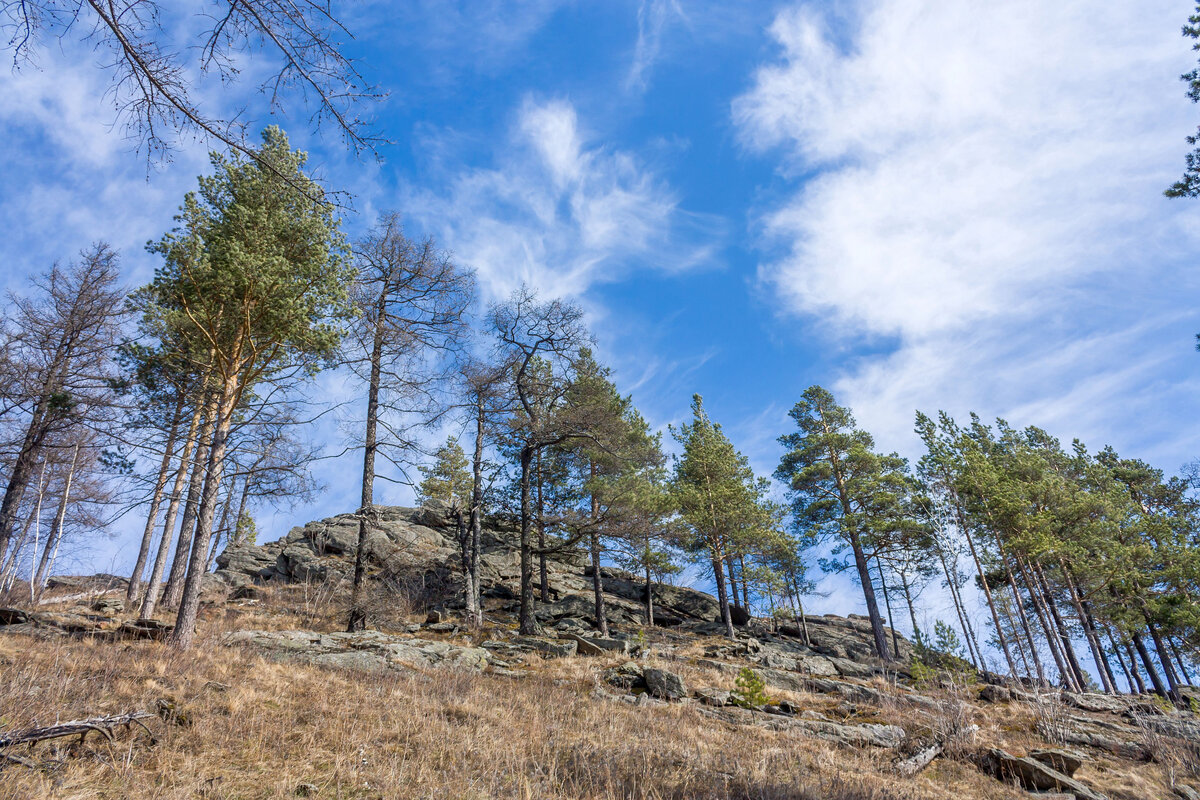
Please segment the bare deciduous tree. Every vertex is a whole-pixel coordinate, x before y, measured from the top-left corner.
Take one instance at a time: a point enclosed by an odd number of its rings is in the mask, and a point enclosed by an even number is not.
[[[453,368],[452,354],[458,349],[467,330],[467,312],[474,298],[474,274],[461,268],[429,238],[419,243],[405,236],[398,214],[384,214],[375,229],[354,247],[359,275],[353,295],[360,314],[351,335],[347,364],[367,385],[367,403],[363,444],[363,470],[359,534],[347,630],[362,630],[367,622],[363,598],[369,533],[374,517],[374,486],[377,456],[383,455],[403,470],[401,459],[416,448],[409,426],[415,417],[419,426],[433,424],[448,405],[439,394]]]
[[[115,252],[105,244],[98,244],[83,253],[80,261],[67,267],[56,266],[34,283],[37,292],[32,298],[13,298],[14,314],[7,334],[12,382],[6,389],[12,400],[19,442],[14,444],[0,507],[0,555],[10,547],[22,501],[39,463],[45,460],[44,449],[50,440],[76,428],[99,428],[108,422],[113,404],[112,386],[115,379],[113,354],[122,329],[124,313]]]
[[[359,112],[361,100],[379,98],[343,51],[343,40],[353,37],[334,15],[329,3],[318,0],[223,0],[195,5],[193,13],[158,0],[0,0],[0,27],[17,68],[32,63],[46,39],[85,41],[107,58],[101,64],[110,74],[109,97],[130,136],[146,148],[148,158],[167,156],[181,135],[208,136],[247,156],[257,159],[257,154],[246,144],[242,109],[225,115],[198,100],[207,75],[224,86],[241,77],[243,53],[258,47],[273,61],[257,88],[269,97],[272,110],[282,110],[286,99],[298,95],[316,127],[330,123],[355,150],[370,149],[376,144]],[[190,36],[174,39],[170,33],[185,29]]]

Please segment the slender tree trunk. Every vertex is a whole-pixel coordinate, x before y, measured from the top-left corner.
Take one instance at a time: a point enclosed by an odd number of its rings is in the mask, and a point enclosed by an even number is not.
[[[33,515],[27,515],[19,537],[12,543],[6,556],[3,568],[0,572],[0,588],[4,591],[10,590],[15,580],[18,568],[17,561],[17,556],[28,540],[30,531],[34,521]]]
[[[202,583],[206,574],[208,547],[212,531],[217,494],[222,480],[224,463],[233,416],[237,403],[237,384],[228,380],[223,387],[215,409],[215,423],[208,455],[208,467],[197,518],[197,523],[177,618],[170,640],[178,649],[189,649],[194,640]]]
[[[479,560],[483,495],[483,480],[482,471],[485,429],[485,402],[483,394],[479,392],[476,396],[476,433],[472,464],[473,478],[470,514],[471,542],[470,584],[472,595],[467,598],[466,607],[473,626],[477,628],[482,625],[482,603],[479,570]]]
[[[725,635],[732,640],[735,636],[730,611],[722,558],[719,552],[713,553],[711,562],[718,591],[718,601],[721,609],[722,621],[725,627]]]
[[[1100,646],[1100,650],[1102,659],[1101,667],[1106,673],[1110,684],[1113,688],[1115,695],[1120,693],[1118,684],[1115,675],[1112,670],[1109,655],[1104,651],[1102,642],[1100,636],[1100,629],[1095,620],[1088,602],[1084,599],[1081,603],[1085,617],[1085,623],[1091,631],[1096,641]]]
[[[193,452],[196,446],[202,418],[204,413],[205,403],[201,401],[197,403],[192,415],[175,475],[173,486],[154,564],[144,592],[140,614],[140,618],[149,618],[153,616],[161,590],[161,583],[175,526],[176,519],[182,498],[184,485],[187,478]]]
[[[1192,680],[1186,668],[1185,661],[1178,646],[1175,641],[1167,637],[1166,641],[1174,655],[1182,677],[1187,686],[1192,686]]]
[[[465,607],[468,624],[475,626],[475,610],[472,604],[476,593],[475,589],[472,584],[474,575],[471,565],[472,554],[471,549],[472,533],[469,518],[464,518],[463,510],[456,500],[452,507],[455,520],[455,532],[460,551],[460,564],[463,577],[464,596],[466,603]]]
[[[137,558],[126,590],[126,605],[130,607],[137,601],[152,541],[159,510],[169,476],[184,408],[185,395],[181,392],[178,396],[169,427],[163,454],[147,514],[147,518]]]
[[[1122,672],[1125,676],[1130,693],[1137,691],[1134,678],[1130,671],[1110,630],[1106,627],[1105,632],[1108,637],[1112,655],[1116,658]],[[1140,677],[1138,682],[1140,683]]]
[[[536,475],[538,543],[539,575],[539,594],[542,603],[551,603],[548,576],[548,561],[547,554],[544,497],[544,477],[542,463],[542,449],[538,448],[536,456]]]
[[[888,621],[892,634],[892,639],[893,655],[895,659],[899,660],[899,654],[898,635],[896,631],[896,627],[893,610],[890,603],[890,596],[883,567],[882,560],[878,560],[878,566],[880,577],[880,582],[885,601],[885,607],[888,613]]]
[[[807,625],[807,622],[798,582],[794,571],[791,576],[793,588],[795,592],[796,601],[799,613],[801,628],[805,645],[811,647],[811,642]]]
[[[986,601],[992,616],[997,635],[997,639],[1011,674],[1015,677],[1019,672],[1009,648],[1007,640],[1004,634],[996,603],[985,575],[980,558],[973,539],[966,526],[962,511],[958,509],[960,530],[966,541],[973,560],[976,566],[980,584],[984,593]]]
[[[591,529],[589,534],[591,559],[593,570],[593,580],[594,602],[597,628],[603,638],[609,638],[609,633],[603,589],[603,582],[600,559],[601,555],[601,545],[598,527],[599,523],[599,501],[593,490],[590,494],[590,507]],[[597,466],[593,460],[589,465],[589,475],[593,485],[597,476]]]
[[[29,582],[30,596],[30,603],[34,602],[35,598],[34,592],[35,584],[34,566],[37,562],[40,534],[40,523],[43,500],[45,492],[45,479],[47,464],[43,460],[41,475],[39,480],[34,520],[34,533],[33,550],[31,554]]]
[[[376,469],[378,410],[381,381],[382,357],[385,334],[387,286],[383,286],[377,301],[375,327],[371,353],[365,430],[362,481],[359,516],[359,527],[350,605],[346,628],[349,633],[366,629],[367,619],[364,598],[367,559],[369,555],[369,531],[375,520],[375,511],[373,503],[373,486]]]
[[[649,541],[649,537],[647,537],[645,565],[646,616],[647,626],[652,628],[655,624],[654,617],[653,587],[649,555],[650,550]]]
[[[1131,640],[1142,662],[1144,668],[1156,693],[1163,697],[1169,697],[1167,686],[1164,685],[1140,635],[1132,634]]]
[[[46,404],[55,391],[64,368],[60,348],[50,369],[50,375],[43,384],[42,390],[25,431],[21,446],[14,461],[0,506],[0,553],[4,553],[10,545],[12,531],[15,526],[16,517],[28,485],[32,477],[34,467],[49,429]]]
[[[596,617],[596,626],[602,638],[609,638],[605,601],[603,595],[603,582],[600,561],[601,548],[599,534],[594,530],[589,534],[591,560],[593,571],[594,608]]]
[[[1171,654],[1165,646],[1157,628],[1150,619],[1149,614],[1145,613],[1147,625],[1165,675],[1167,679],[1170,692],[1172,699],[1179,699],[1180,682],[1171,662]]]
[[[520,531],[520,564],[521,588],[519,618],[519,630],[521,634],[530,635],[537,633],[537,625],[534,613],[532,548],[532,521],[531,476],[533,465],[534,445],[527,445],[522,448],[520,456],[520,504],[521,508]]]
[[[56,557],[65,524],[65,519],[74,473],[76,469],[80,445],[76,444],[73,451],[72,459],[66,476],[55,519],[45,545],[41,562],[38,569],[35,583],[39,599],[50,570]]]
[[[1105,670],[1107,666],[1099,639],[1088,623],[1088,616],[1084,608],[1081,596],[1071,575],[1064,562],[1060,559],[1060,568],[1078,619],[1083,630],[1090,649],[1105,692],[1113,694],[1117,693],[1115,682],[1111,678],[1111,674]]]
[[[175,552],[161,603],[168,608],[177,608],[182,594],[186,571],[195,535],[198,516],[213,441],[217,401],[216,394],[211,394],[205,401],[205,413],[199,436],[183,515],[175,547]]]
[[[234,484],[229,487],[226,496],[218,526],[214,532],[207,560],[207,571],[212,571],[222,539],[227,543],[231,540],[230,525],[230,516],[232,512],[232,504],[236,486],[236,478]]]
[[[1055,625],[1064,654],[1076,683],[1078,691],[1083,692],[1087,691],[1087,681],[1073,648],[1069,633],[1064,621],[1059,613],[1048,582],[1040,565],[1036,562],[1032,562],[1031,566],[1035,574],[1035,579],[1039,581],[1046,604]]]
[[[1037,651],[1036,641],[1015,580],[1006,557],[1005,562],[1006,580],[1009,586],[1017,612],[1028,646],[1030,657],[1034,665],[1037,677],[1040,685],[1047,685],[1043,665]]]
[[[730,554],[725,556],[725,568],[728,580],[730,599],[731,604],[735,607],[739,605],[738,598],[738,586],[733,558]]]
[[[1015,559],[1022,576],[1022,580],[1031,599],[1046,641],[1059,673],[1060,682],[1065,683],[1071,689],[1077,688],[1074,683],[1074,678],[1061,652],[1051,626],[1049,614],[1046,610],[1040,592],[1036,590],[1036,584],[1031,574],[1031,570],[1019,555]]]
[[[984,665],[978,654],[978,645],[975,639],[974,632],[969,623],[957,583],[957,566],[952,572],[943,547],[937,546],[937,551],[952,598],[958,620],[965,639],[972,664],[976,669],[981,669]]]
[[[867,560],[860,541],[857,531],[851,529],[849,535],[857,571],[863,590],[870,622],[872,628],[874,644],[878,657],[887,662],[890,658],[883,623],[879,610],[872,579],[870,575]]]
[[[914,641],[921,642],[923,638],[919,627],[917,623],[910,583],[907,578],[907,574],[902,572],[900,574],[902,585],[902,589],[910,617],[914,637]]]
[[[738,575],[742,577],[742,603],[746,610],[746,616],[750,616],[750,582],[746,580],[746,561],[743,555],[738,554]]]
[[[1129,666],[1139,694],[1143,694],[1147,693],[1147,687],[1140,674],[1137,663],[1138,659],[1137,655],[1131,641],[1127,640],[1125,643],[1125,650],[1129,660]]]

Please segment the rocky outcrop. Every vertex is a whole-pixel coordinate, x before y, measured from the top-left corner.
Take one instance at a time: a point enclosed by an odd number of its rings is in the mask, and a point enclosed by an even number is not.
[[[1014,783],[1033,792],[1063,792],[1072,794],[1080,800],[1105,800],[1105,796],[1096,792],[1077,780],[1032,757],[1018,757],[998,748],[992,748],[979,755],[978,761],[981,768],[1002,782]]]
[[[325,633],[298,630],[276,631],[243,630],[230,633],[225,640],[225,644],[248,646],[278,658],[297,660],[332,668],[369,671],[401,668],[405,669],[437,667],[481,670],[489,664],[489,653],[485,648],[457,646],[445,641],[436,641],[386,634],[371,630],[355,632]]]
[[[876,658],[869,622],[864,616],[809,616],[804,626],[767,627],[759,623],[740,628],[737,640],[722,639],[710,656],[723,662],[742,661],[760,671],[768,682],[786,688],[804,688],[799,676],[868,678],[885,671],[904,673],[913,650],[910,641],[887,630],[889,644],[898,650],[899,660],[886,665]],[[592,573],[585,552],[566,550],[548,558],[550,601],[538,604],[534,614],[542,627],[564,634],[533,648],[553,657],[566,651],[597,655],[599,650],[629,652],[628,631],[644,626],[645,584],[635,574],[603,566],[601,573],[608,623],[617,632],[612,640],[598,640],[591,636],[596,626]],[[458,556],[452,521],[438,508],[379,507],[378,523],[369,536],[368,574],[378,582],[408,588],[419,587],[428,606],[455,607],[459,593]],[[259,546],[243,544],[229,547],[217,557],[217,577],[243,595],[259,584],[350,581],[356,551],[359,519],[349,513],[295,527],[280,540]],[[480,567],[482,590],[491,610],[508,613],[515,610],[519,593],[520,562],[516,526],[510,519],[489,517],[482,533]],[[719,605],[713,596],[690,588],[655,583],[652,587],[656,624],[703,636],[722,636]]]

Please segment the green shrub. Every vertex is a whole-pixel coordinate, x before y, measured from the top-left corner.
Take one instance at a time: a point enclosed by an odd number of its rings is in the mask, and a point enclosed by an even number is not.
[[[740,670],[735,682],[735,689],[730,693],[734,704],[743,708],[752,709],[758,708],[771,702],[771,698],[765,693],[765,684],[759,674],[749,667],[745,667]]]

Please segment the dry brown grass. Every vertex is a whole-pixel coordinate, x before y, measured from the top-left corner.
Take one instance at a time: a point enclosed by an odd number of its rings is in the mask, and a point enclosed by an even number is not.
[[[1026,797],[953,760],[940,761],[916,779],[900,779],[891,774],[892,752],[839,747],[787,731],[776,732],[721,723],[681,705],[639,707],[593,698],[598,673],[616,659],[534,660],[525,679],[436,670],[353,674],[276,661],[218,644],[226,630],[247,627],[296,627],[302,617],[327,630],[336,627],[336,616],[312,612],[294,588],[262,600],[206,609],[198,645],[183,655],[155,642],[121,643],[0,635],[0,730],[154,706],[159,697],[174,703],[192,722],[186,726],[151,720],[157,743],[137,731],[119,734],[114,744],[93,736],[83,745],[63,739],[21,754],[57,764],[40,771],[17,766],[0,772],[0,798],[293,798],[300,784],[312,784],[321,798],[743,798],[811,800],[951,800]],[[693,685],[725,685],[733,679],[692,665],[680,654],[662,664],[682,672]],[[837,699],[793,692],[788,700],[836,716]],[[998,727],[984,723],[983,738],[1004,737]],[[886,710],[862,709],[859,716],[882,715]]]

